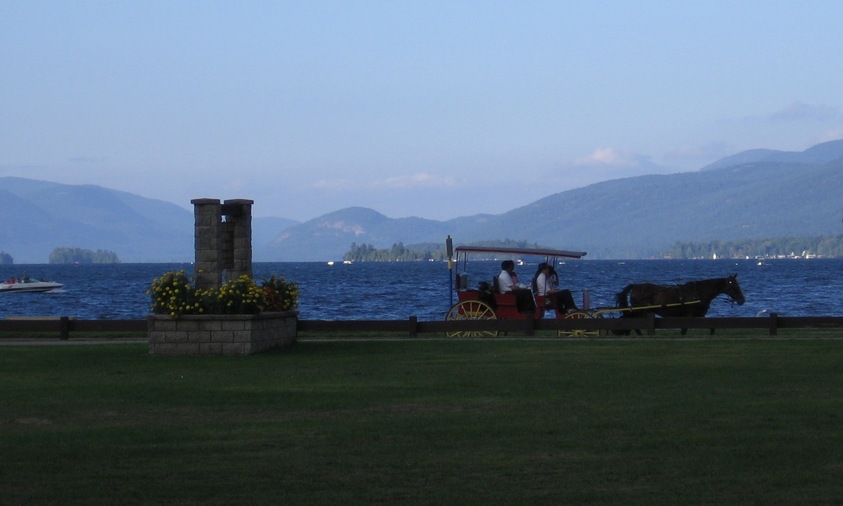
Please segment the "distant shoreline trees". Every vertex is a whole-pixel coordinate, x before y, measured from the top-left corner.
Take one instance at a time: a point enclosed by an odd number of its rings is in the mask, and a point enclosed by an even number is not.
[[[679,259],[712,258],[712,257],[740,259],[749,258],[780,258],[784,257],[825,258],[843,258],[843,235],[836,236],[794,237],[737,240],[723,241],[719,240],[699,243],[685,242],[676,243],[673,247],[664,254],[664,258]]]
[[[391,248],[378,249],[370,244],[358,244],[353,242],[343,257],[344,261],[362,262],[367,261],[444,261],[448,259],[444,244],[426,243],[405,246],[402,242],[393,244]],[[542,248],[539,244],[507,239],[507,240],[482,241],[471,244],[475,246],[517,248]]]
[[[112,264],[121,263],[116,253],[106,250],[91,250],[79,248],[61,247],[53,250],[49,256],[49,264]]]
[[[791,237],[700,242],[679,242],[663,254],[661,258],[674,259],[727,258],[735,259],[756,258],[843,258],[843,235],[835,236]],[[406,246],[400,242],[389,248],[379,249],[370,244],[362,244],[352,243],[349,250],[343,255],[343,260],[356,262],[375,261],[447,261],[444,245],[429,243]],[[532,248],[544,247],[524,241],[503,240],[505,241],[485,241],[472,243],[477,246]]]
[[[344,261],[360,262],[371,261],[437,261],[446,259],[446,254],[444,250],[444,245],[437,245],[429,243],[407,246],[400,242],[393,244],[391,248],[379,249],[370,244],[358,244],[354,241],[348,250],[343,256]]]

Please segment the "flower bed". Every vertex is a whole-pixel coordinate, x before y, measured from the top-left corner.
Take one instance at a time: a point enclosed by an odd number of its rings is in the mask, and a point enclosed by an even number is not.
[[[147,318],[150,354],[179,355],[236,355],[257,353],[268,349],[288,346],[296,340],[298,290],[296,285],[273,275],[259,286],[247,275],[228,282],[218,289],[202,290],[194,288],[184,271],[169,272],[154,280],[150,289],[153,315]]]

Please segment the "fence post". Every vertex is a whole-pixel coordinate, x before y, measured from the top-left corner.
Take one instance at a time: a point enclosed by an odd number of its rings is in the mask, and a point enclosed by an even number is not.
[[[656,320],[655,313],[651,312],[647,314],[647,335],[655,335],[655,326]]]
[[[413,338],[417,337],[418,331],[418,320],[417,316],[410,316],[409,319],[409,337]]]
[[[69,340],[69,317],[65,316],[61,316],[59,320],[59,327],[60,337],[59,335],[60,340]]]
[[[530,337],[534,336],[535,332],[535,314],[532,312],[527,315],[526,321],[527,326],[525,330],[526,336]]]
[[[773,312],[775,313],[770,313],[770,318],[769,335],[773,336],[777,335],[777,323],[778,317],[777,313]]]

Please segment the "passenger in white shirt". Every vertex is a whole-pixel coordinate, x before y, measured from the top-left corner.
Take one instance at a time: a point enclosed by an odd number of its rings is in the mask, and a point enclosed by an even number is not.
[[[532,292],[527,286],[520,283],[517,275],[514,270],[514,261],[510,260],[506,260],[501,263],[501,272],[496,279],[497,283],[497,290],[501,293],[511,293],[515,295],[516,299],[516,306],[519,312],[526,313],[534,312],[536,308],[535,301]]]
[[[564,314],[577,308],[570,290],[558,289],[556,285],[558,284],[558,276],[553,266],[543,261],[539,266],[533,281],[533,292],[537,295],[546,296],[552,308],[560,314]]]
[[[505,293],[513,291],[516,288],[525,288],[527,287],[520,283],[517,274],[514,270],[514,261],[510,260],[506,260],[501,263],[501,272],[498,276],[498,289],[500,293]]]
[[[551,268],[548,263],[542,262],[538,267],[534,282],[533,290],[536,295],[546,296],[553,288],[553,279],[551,275],[552,266]]]

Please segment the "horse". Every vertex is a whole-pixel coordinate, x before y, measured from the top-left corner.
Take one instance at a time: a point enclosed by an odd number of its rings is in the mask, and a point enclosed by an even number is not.
[[[686,317],[704,317],[707,313],[713,299],[720,295],[725,294],[735,303],[742,305],[746,302],[737,278],[737,273],[724,278],[716,278],[693,281],[678,285],[667,286],[650,283],[629,284],[615,296],[618,308],[631,308],[622,310],[621,317],[632,318],[645,318],[649,312],[661,316]],[[682,328],[680,334],[685,335],[688,329]],[[714,329],[710,329],[710,334],[714,334]],[[630,331],[621,331],[626,335]],[[635,331],[640,335],[640,330]]]

